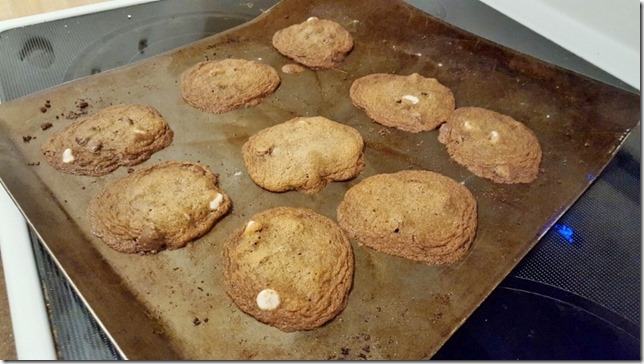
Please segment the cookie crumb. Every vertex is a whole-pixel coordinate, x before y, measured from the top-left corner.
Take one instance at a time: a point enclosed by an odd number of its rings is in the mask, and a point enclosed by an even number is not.
[[[22,137],[23,141],[23,142],[28,143],[33,139],[35,139],[32,136],[28,135]]]
[[[300,65],[292,63],[284,65],[281,69],[284,74],[294,74],[303,72],[306,69]]]
[[[47,107],[43,106],[40,107],[40,112],[42,113],[46,113],[48,109]]]
[[[193,320],[193,325],[196,326],[197,326],[201,324],[201,320],[199,320],[196,316]]]
[[[49,122],[44,122],[46,123],[42,123],[41,126],[40,126],[43,131],[48,129],[52,127],[53,125],[53,124]]]
[[[134,168],[128,168],[127,171],[128,174],[133,173],[135,171]]]

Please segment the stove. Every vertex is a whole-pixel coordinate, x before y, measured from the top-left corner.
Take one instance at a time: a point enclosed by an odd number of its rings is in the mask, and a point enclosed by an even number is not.
[[[595,182],[542,239],[434,357],[440,359],[640,359],[641,259],[640,131],[637,127],[601,175],[587,177]],[[261,14],[278,1],[183,1],[161,0],[63,18],[47,22],[3,29],[0,21],[0,100],[7,101],[78,78],[101,72],[146,58],[237,26]],[[47,308],[57,358],[65,360],[122,359],[122,354],[103,330],[33,232],[27,242],[16,242],[32,249]],[[620,80],[482,2],[467,0],[407,1],[447,22],[509,47],[624,89],[637,92],[631,85],[640,86],[630,79]],[[3,261],[11,260],[7,246],[5,235],[1,235]],[[13,208],[6,198],[0,205],[0,209]],[[14,326],[20,325],[19,319],[14,318]],[[16,342],[25,341],[16,334]]]

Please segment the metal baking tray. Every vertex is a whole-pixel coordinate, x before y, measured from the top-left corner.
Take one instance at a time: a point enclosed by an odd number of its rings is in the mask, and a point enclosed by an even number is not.
[[[639,96],[584,77],[495,44],[454,27],[399,1],[284,0],[255,20],[237,28],[135,64],[68,83],[0,105],[0,178],[27,220],[122,354],[129,359],[418,359],[431,357],[603,170],[632,128],[639,124]],[[257,321],[238,310],[223,291],[220,255],[224,238],[253,214],[278,205],[308,207],[332,218],[346,190],[368,176],[404,169],[426,169],[442,173],[468,186],[479,203],[479,226],[473,248],[461,262],[447,266],[430,266],[378,253],[353,243],[356,269],[348,306],[337,318],[320,328],[308,332],[285,333]],[[167,160],[194,161],[208,166],[220,175],[220,186],[232,197],[234,208],[212,231],[185,248],[150,256],[128,255],[113,251],[90,233],[85,210],[90,197],[108,183],[126,175],[126,167],[100,178],[65,175],[49,167],[40,153],[40,145],[55,131],[69,124],[77,113],[97,111],[109,105],[128,102],[146,103],[160,110],[175,132],[174,143],[134,169]],[[437,140],[437,131],[415,134],[379,126],[352,105],[347,93],[354,79],[374,72],[409,74],[415,72],[435,78],[453,90],[458,106],[480,106],[513,116],[535,131],[543,150],[542,169],[535,183],[502,186],[477,177],[449,159],[444,147]],[[336,70],[283,74],[280,88],[258,106],[217,115],[200,112],[181,101],[179,75],[199,60],[231,58],[260,59],[278,69],[289,61],[270,46],[273,32],[311,16],[336,20],[352,33],[356,47]],[[298,192],[269,193],[251,182],[241,160],[240,146],[255,132],[293,117],[321,115],[356,128],[366,140],[366,168],[358,177],[348,182],[333,183],[312,197]],[[51,122],[53,127],[42,131],[41,124]],[[48,99],[51,107],[41,111]]]

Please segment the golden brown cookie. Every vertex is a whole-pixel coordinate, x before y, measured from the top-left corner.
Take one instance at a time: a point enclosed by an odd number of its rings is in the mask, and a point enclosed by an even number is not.
[[[48,163],[58,170],[71,174],[91,176],[102,176],[116,169],[120,166],[130,166],[138,164],[150,158],[153,153],[168,146],[173,141],[173,132],[158,111],[146,105],[125,104],[108,107],[96,113],[80,119],[53,134],[41,149]]]
[[[274,92],[280,83],[280,77],[274,68],[261,62],[238,59],[226,59],[218,61],[206,61],[198,63],[183,73],[181,81],[181,91],[183,99],[192,106],[200,110],[213,113],[222,113],[236,109],[257,105],[266,96]]]
[[[262,188],[275,192],[281,192],[294,189],[307,193],[315,193],[321,191],[329,181],[343,181],[357,176],[364,167],[364,159],[363,155],[364,143],[360,133],[355,129],[322,117],[298,117],[281,124],[262,130],[249,138],[242,148],[244,163],[252,180]]]
[[[312,17],[304,22],[287,27],[278,31],[274,34],[272,42],[274,47],[282,54],[304,65],[313,69],[327,69],[332,68],[343,60],[353,47],[353,39],[350,33],[339,24],[333,21]]]
[[[354,263],[352,248],[343,231],[331,220],[308,209],[283,207],[263,211],[254,216],[244,226],[233,233],[224,245],[222,256],[225,288],[227,293],[238,307],[261,322],[271,325],[285,332],[314,329],[335,317],[345,308],[353,279]]]
[[[440,174],[428,171],[414,171],[408,170],[390,174],[379,174],[365,179],[348,190],[337,210],[337,215],[340,226],[353,238],[361,244],[380,252],[428,264],[449,264],[460,260],[470,248],[475,236],[477,225],[477,203],[468,189],[454,180]]]
[[[440,129],[438,140],[446,145],[449,155],[458,163],[464,166],[477,176],[489,179],[497,183],[528,183],[534,181],[538,175],[542,154],[540,144],[533,132],[523,124],[509,116],[485,109],[476,107],[463,107],[456,110],[445,124]]]
[[[432,78],[427,78],[415,73],[408,76],[404,76],[389,74],[373,74],[357,79],[350,88],[350,96],[354,105],[365,110],[368,116],[376,122],[385,126],[396,128],[414,133],[433,130],[446,121],[455,108],[455,100],[451,90]]]
[[[155,253],[166,248],[171,249],[180,248],[211,230],[215,223],[229,210],[231,203],[230,198],[217,187],[217,176],[206,167],[193,163],[171,161],[161,163],[139,170],[108,185],[90,200],[87,212],[92,232],[113,249],[126,253]]]

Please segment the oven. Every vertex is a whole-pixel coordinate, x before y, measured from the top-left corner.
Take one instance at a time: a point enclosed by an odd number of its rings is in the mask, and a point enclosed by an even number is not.
[[[641,207],[640,168],[641,140],[639,125],[624,142],[620,150],[584,194],[554,225],[539,242],[433,357],[437,359],[640,359],[641,263]],[[0,23],[0,100],[4,102],[75,79],[99,73],[153,56],[239,25],[261,14],[278,1],[231,1],[115,0],[98,4]],[[606,2],[542,1],[517,2],[498,0],[408,0],[411,4],[451,24],[508,47],[626,90],[639,93],[639,7],[621,7]],[[55,260],[30,230],[4,189],[0,189],[0,244],[19,359],[122,359],[124,355],[67,279]]]

